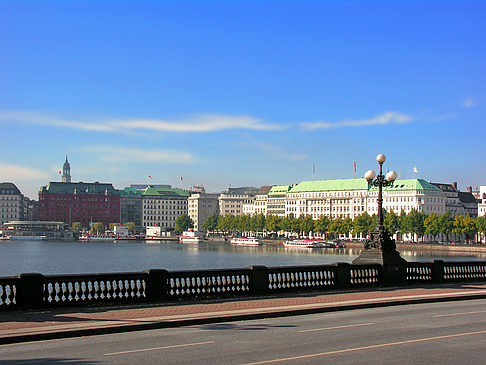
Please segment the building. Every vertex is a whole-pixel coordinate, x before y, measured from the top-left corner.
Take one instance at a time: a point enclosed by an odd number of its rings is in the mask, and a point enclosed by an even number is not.
[[[284,217],[286,212],[285,211],[285,206],[287,194],[293,186],[291,185],[285,185],[281,186],[273,186],[268,193],[267,202],[267,214],[276,215],[280,217]]]
[[[196,193],[192,193],[188,198],[188,215],[192,220],[194,224],[194,229],[197,233],[199,231],[204,231],[202,227],[204,223],[208,217],[214,214],[219,214],[219,207],[218,198],[219,194],[215,194],[200,192]]]
[[[366,212],[371,215],[377,214],[377,202],[378,192],[376,187],[369,185],[365,178],[359,179],[349,179],[314,181],[304,181],[294,187],[286,194],[285,207],[285,215],[293,214],[296,218],[302,215],[309,215],[316,219],[323,215],[330,217],[347,217],[352,219]],[[422,179],[409,179],[405,180],[396,180],[392,186],[383,189],[383,208],[388,211],[392,210],[397,214],[403,212],[408,213],[413,209],[421,212],[430,213],[435,212],[439,214],[445,213],[445,197],[441,190]]]
[[[480,201],[478,204],[478,216],[486,216],[486,186],[480,186],[479,189],[479,197]]]
[[[178,188],[161,188],[149,187],[143,191],[142,196],[143,205],[142,220],[143,227],[151,227],[160,226],[162,231],[173,231],[175,228],[175,221],[180,215],[188,213],[188,201],[189,194],[188,192]]]
[[[476,199],[471,191],[463,192],[459,192],[456,181],[451,184],[441,183],[431,183],[440,189],[445,193],[446,197],[446,210],[450,211],[453,216],[464,216],[468,214],[472,217],[477,217],[478,213],[478,204]]]
[[[136,229],[140,230],[143,225],[142,215],[143,213],[143,204],[142,195],[143,191],[134,188],[132,186],[119,190],[120,198],[120,223],[132,222],[136,225]]]
[[[243,187],[239,188],[229,188],[224,192],[220,194],[218,199],[219,203],[219,211],[221,215],[232,214],[238,216],[244,214],[252,214],[247,209],[243,210],[244,205],[253,204],[254,197],[258,190],[257,188],[251,187]]]
[[[32,200],[27,197],[23,196],[23,216],[24,220],[29,221],[38,221],[38,201]]]
[[[0,224],[11,221],[18,221],[24,219],[24,213],[23,196],[20,191],[15,184],[8,182],[0,183]]]
[[[102,183],[97,182],[93,183],[86,183],[50,182],[47,186],[42,186],[39,192],[39,220],[44,221],[58,221],[66,223],[71,226],[73,222],[80,222],[84,228],[88,228],[91,222],[102,222],[107,226],[111,223],[116,223],[120,222],[120,196],[117,190],[113,188],[112,184]]]

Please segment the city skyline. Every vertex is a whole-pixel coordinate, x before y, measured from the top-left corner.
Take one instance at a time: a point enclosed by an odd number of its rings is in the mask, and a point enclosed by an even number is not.
[[[13,182],[28,197],[37,199],[38,189],[50,181],[58,181],[67,152],[73,181],[112,183],[118,190],[133,183],[158,183],[187,188],[193,185],[204,185],[208,191],[221,191],[230,186],[286,185],[307,180],[350,178],[361,177],[367,169],[377,169],[376,154],[385,153],[388,167],[397,171],[400,178],[416,177],[436,182],[459,182],[460,190],[486,184],[486,174],[482,162],[486,149],[481,139],[485,132],[486,74],[485,24],[486,4],[479,2],[312,2],[167,2],[163,1],[123,2],[0,1],[0,47],[7,56],[0,59],[0,123],[2,130],[0,181]]]

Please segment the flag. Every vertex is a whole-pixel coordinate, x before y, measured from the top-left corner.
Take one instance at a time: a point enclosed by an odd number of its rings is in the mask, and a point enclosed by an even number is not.
[[[354,160],[354,173],[356,173],[356,163]]]
[[[183,177],[181,175],[180,180],[183,181]]]
[[[152,179],[152,178],[149,174],[148,178]]]
[[[419,172],[415,165],[413,165],[413,171],[414,173],[418,173]]]
[[[60,169],[59,172],[60,176],[62,173]]]

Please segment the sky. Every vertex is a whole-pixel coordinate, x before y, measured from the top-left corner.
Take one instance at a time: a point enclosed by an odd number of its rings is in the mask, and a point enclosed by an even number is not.
[[[135,183],[167,184],[184,188],[201,184],[210,192],[219,192],[229,187],[295,184],[306,180],[353,178],[362,176],[367,169],[377,169],[376,154],[387,155],[386,168],[397,171],[399,178],[419,178],[435,182],[458,183],[461,190],[486,184],[485,154],[486,88],[486,2],[450,1],[218,1],[0,1],[0,182],[14,182],[25,195],[35,199],[41,186],[61,179],[59,172],[68,153],[73,181],[112,183],[118,190]]]

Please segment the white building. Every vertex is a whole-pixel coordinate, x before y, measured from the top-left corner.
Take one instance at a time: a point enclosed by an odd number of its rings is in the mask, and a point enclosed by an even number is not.
[[[194,229],[196,232],[203,231],[202,227],[204,223],[208,217],[214,214],[219,214],[219,209],[218,194],[200,193],[192,193],[188,199],[188,214],[194,223]]]
[[[14,183],[5,182],[0,184],[0,224],[2,224],[11,221],[18,221],[24,219],[23,214],[23,196],[20,191]]]
[[[252,204],[254,199],[255,194],[257,193],[258,189],[253,187],[242,187],[240,188],[229,188],[224,192],[220,194],[218,199],[219,203],[219,211],[221,215],[232,214],[237,216],[247,213],[247,211],[244,213],[243,208],[244,205]]]
[[[480,202],[478,205],[478,216],[486,216],[486,186],[480,186],[479,193]]]
[[[142,194],[143,206],[142,223],[144,227],[161,227],[161,231],[174,231],[176,219],[181,215],[188,213],[188,205],[187,200],[189,196],[188,192],[178,188],[162,188],[148,187]]]
[[[291,190],[292,186],[290,185],[285,185],[281,186],[273,186],[268,194],[267,201],[267,214],[275,215],[280,217],[284,217],[286,213],[285,207],[286,205],[286,201],[287,193]]]
[[[349,179],[314,181],[304,181],[292,188],[286,195],[285,210],[286,215],[292,214],[296,217],[303,215],[309,215],[316,219],[323,215],[331,217],[348,217],[352,219],[365,212],[371,215],[378,213],[377,200],[378,192],[376,187],[370,187],[365,178],[359,179]],[[383,208],[388,211],[393,210],[397,215],[402,212],[409,213],[412,209],[429,214],[433,212],[440,214],[445,213],[445,197],[442,191],[430,183],[420,179],[409,179],[405,180],[396,180],[391,187],[383,188]]]

